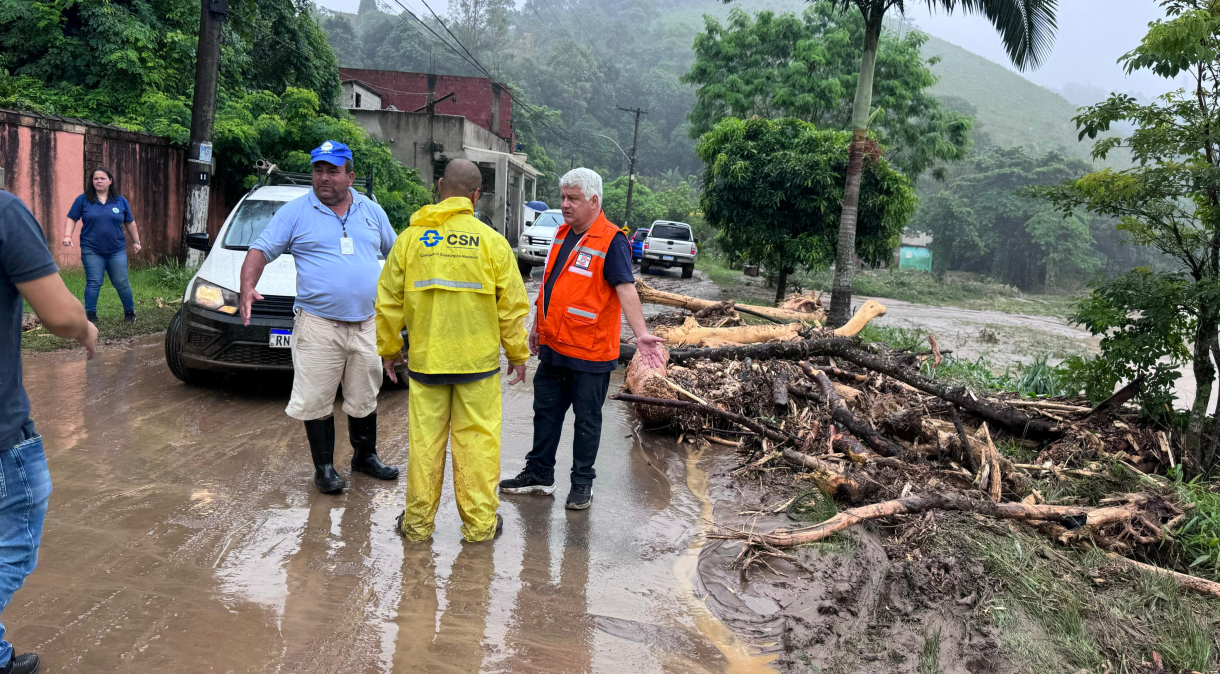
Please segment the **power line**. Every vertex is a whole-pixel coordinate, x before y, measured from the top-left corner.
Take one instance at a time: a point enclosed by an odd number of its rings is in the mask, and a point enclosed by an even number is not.
[[[450,31],[449,35],[466,51],[466,55],[458,50],[418,16],[398,0],[393,0],[404,12],[413,18],[421,25],[438,41],[465,61],[487,75],[489,79],[496,80],[490,74]],[[533,114],[541,125],[580,150],[588,152],[589,148],[582,145],[560,129],[556,127],[546,118],[545,113],[535,109],[528,103],[522,100],[514,93],[510,87],[505,87],[506,92],[512,100],[518,104],[524,112]],[[445,25],[428,5],[429,10],[442,26]],[[409,23],[398,14],[399,19],[418,32],[413,25]],[[420,34],[426,40],[427,36]]]
[[[586,42],[596,55],[599,60],[604,62],[604,59],[597,49],[595,44],[589,37],[589,32],[584,27],[577,14],[574,10],[570,1],[569,1],[567,6],[570,12],[573,16],[581,30]],[[599,67],[603,67],[601,63],[599,61]]]

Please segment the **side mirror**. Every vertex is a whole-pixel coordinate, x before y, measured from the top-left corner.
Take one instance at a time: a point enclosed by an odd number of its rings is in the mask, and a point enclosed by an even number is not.
[[[212,246],[208,234],[204,233],[188,233],[186,236],[186,244],[188,248],[202,251],[206,253],[211,251]]]

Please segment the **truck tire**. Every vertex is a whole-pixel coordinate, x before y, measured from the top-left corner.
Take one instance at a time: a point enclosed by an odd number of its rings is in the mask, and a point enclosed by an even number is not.
[[[684,264],[681,267],[681,277],[686,279],[692,278],[694,269],[694,263]]]
[[[165,356],[168,367],[173,375],[186,384],[200,383],[208,373],[199,370],[188,368],[183,361],[181,348],[182,342],[182,310],[180,309],[172,319],[166,331],[165,344]]]
[[[640,270],[641,274],[645,274],[649,273],[650,269],[650,261],[646,258],[641,258],[640,263]]]
[[[522,261],[518,258],[518,267],[521,274],[526,277],[530,276],[532,272],[533,266]]]

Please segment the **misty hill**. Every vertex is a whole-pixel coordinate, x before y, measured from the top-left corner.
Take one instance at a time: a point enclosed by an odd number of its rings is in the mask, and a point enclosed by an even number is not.
[[[1078,142],[1075,126],[1071,120],[1076,114],[1076,107],[1056,92],[1036,84],[1000,65],[941,39],[931,37],[923,49],[925,57],[939,56],[942,60],[931,69],[941,79],[932,91],[949,106],[976,117],[976,142],[980,145],[1022,146],[1040,153],[1061,148],[1065,154],[1088,161],[1093,141]]]

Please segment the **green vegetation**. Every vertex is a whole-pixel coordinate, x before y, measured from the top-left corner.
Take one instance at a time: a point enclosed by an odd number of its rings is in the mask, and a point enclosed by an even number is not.
[[[611,222],[620,226],[628,225],[633,229],[650,226],[653,221],[660,219],[684,222],[694,225],[698,222],[697,215],[699,193],[685,178],[675,183],[668,180],[649,180],[657,189],[653,189],[638,179],[632,191],[632,213],[631,222],[627,224],[625,216],[628,177],[624,176],[605,184],[603,194],[605,215]]]
[[[701,136],[726,117],[794,117],[823,128],[842,130],[850,128],[851,101],[858,82],[865,23],[858,11],[840,11],[825,1],[812,4],[800,16],[763,11],[753,17],[738,8],[731,11],[726,26],[711,16],[705,18],[705,32],[694,37],[695,61],[682,81],[695,85],[696,104],[690,114],[692,136]],[[875,108],[882,110],[872,128],[880,144],[888,147],[887,159],[913,181],[936,161],[953,161],[964,157],[969,144],[970,118],[947,108],[927,91],[937,81],[919,52],[928,36],[915,30],[902,35],[886,30],[879,39]]]
[[[200,4],[194,0],[116,2],[109,0],[32,1],[6,4],[0,28],[0,106],[78,117],[169,137],[179,145],[188,142]],[[339,86],[336,60],[308,4],[295,0],[231,0],[223,35],[215,133],[216,181],[233,200],[253,182],[253,163],[265,158],[285,169],[298,170],[308,167],[308,152],[328,138],[351,144],[359,173],[374,171],[376,195],[395,224],[404,227],[411,212],[430,200],[415,171],[403,167],[391,157],[387,144],[373,141],[338,105]]]
[[[1122,272],[1135,265],[1152,263],[1155,256],[1147,251],[1134,259],[1125,237],[1115,231],[1114,219],[1092,215],[1082,209],[1060,213],[1044,200],[1025,194],[1027,188],[1060,184],[1091,171],[1089,163],[1068,159],[1055,151],[1036,158],[1020,148],[993,148],[950,168],[948,181],[930,188],[908,230],[931,234],[933,272],[942,276],[948,270],[975,272],[1025,290],[1046,288],[1079,289],[1101,268]]]
[[[1040,192],[1066,215],[1082,208],[1115,219],[1136,244],[1153,248],[1176,262],[1178,270],[1158,272],[1140,267],[1112,280],[1096,282],[1092,296],[1081,307],[1078,318],[1093,334],[1102,336],[1100,357],[1074,360],[1073,366],[1094,399],[1121,380],[1146,376],[1140,397],[1147,415],[1183,425],[1184,462],[1189,474],[1213,475],[1220,471],[1220,416],[1208,413],[1209,400],[1217,377],[1213,357],[1220,353],[1220,292],[1220,191],[1217,187],[1217,171],[1220,167],[1220,140],[1212,128],[1220,113],[1220,6],[1209,0],[1170,0],[1164,3],[1170,18],[1153,23],[1140,45],[1120,59],[1126,70],[1148,69],[1164,77],[1186,76],[1196,82],[1145,105],[1122,93],[1083,110],[1076,120],[1082,134],[1096,139],[1115,124],[1129,122],[1136,127],[1128,138],[1102,138],[1093,149],[1100,158],[1122,144],[1130,148],[1138,166],[1121,171],[1104,170]],[[1178,367],[1191,364],[1198,388],[1191,410],[1180,415],[1168,412]]]
[[[1089,144],[1078,142],[1076,129],[1072,121],[1077,108],[1055,92],[1035,84],[1001,65],[937,38],[931,36],[923,46],[922,53],[925,58],[939,58],[931,70],[938,79],[930,91],[948,106],[975,119],[972,137],[980,151],[996,147],[1022,147],[1035,156],[1059,151],[1072,159],[1092,162]]]
[[[971,554],[984,562],[987,575],[1002,580],[1002,589],[977,609],[975,614],[998,628],[1000,637],[1025,666],[1018,671],[1038,672],[1087,670],[1131,674],[1147,671],[1141,663],[1152,661],[1152,650],[1162,655],[1166,671],[1210,671],[1216,666],[1216,655],[1212,650],[1211,628],[1220,618],[1220,605],[1181,590],[1171,578],[1139,572],[1122,565],[1112,565],[1095,548],[1079,551],[1052,547],[1045,539],[1015,526],[983,525],[974,520],[956,519],[941,525],[934,544],[949,555]]]
[[[846,132],[817,130],[812,124],[793,119],[770,120],[757,118],[744,121],[728,117],[701,138],[697,150],[706,167],[703,177],[702,211],[709,225],[717,231],[716,246],[731,259],[757,262],[776,276],[776,302],[785,296],[788,276],[799,267],[825,267],[833,256],[839,228],[837,206],[843,199],[842,185],[847,172],[849,136]],[[877,149],[867,162],[861,189],[860,232],[855,251],[862,259],[876,263],[890,258],[902,228],[914,208],[916,199],[906,177],[892,168]]]
[[[194,272],[174,262],[163,265],[131,268],[129,272],[129,280],[136,304],[137,320],[131,324],[124,323],[122,306],[115,291],[107,277],[98,300],[99,342],[114,341],[164,330],[179,307],[187,285]],[[40,326],[22,334],[22,351],[44,352],[77,347],[75,341],[59,339]],[[83,301],[85,278],[83,269],[63,269],[60,274],[69,290]],[[31,312],[27,304],[23,310]]]

